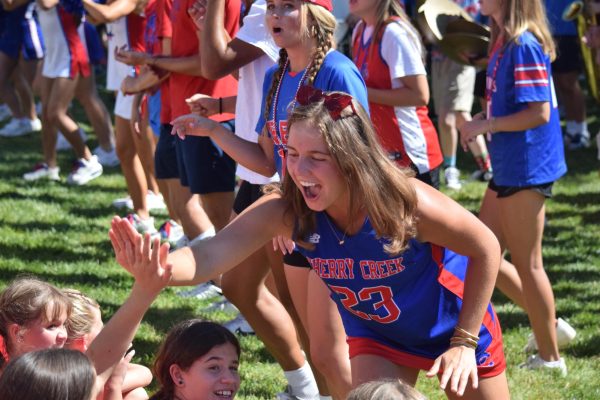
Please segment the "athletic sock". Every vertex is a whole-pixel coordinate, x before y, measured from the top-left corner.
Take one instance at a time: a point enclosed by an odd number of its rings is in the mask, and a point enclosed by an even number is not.
[[[214,226],[213,226],[202,233],[189,242],[188,246],[192,246],[196,243],[205,239],[212,237],[216,234]]]
[[[319,396],[318,388],[312,371],[307,361],[305,363],[300,369],[289,371],[283,371],[291,391],[291,394],[300,399],[313,399]]]
[[[474,155],[474,158],[478,166],[479,170],[483,171],[484,172],[491,170],[492,166],[491,165],[490,157],[488,152],[483,152],[481,155],[477,156]]]
[[[322,400],[333,400],[332,396],[320,395],[319,394],[319,399]]]
[[[443,159],[443,164],[444,168],[453,167],[457,166],[456,165],[456,155],[452,156],[444,156]]]

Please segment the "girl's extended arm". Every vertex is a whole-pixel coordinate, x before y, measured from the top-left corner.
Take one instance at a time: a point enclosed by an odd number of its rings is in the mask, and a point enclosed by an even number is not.
[[[264,54],[261,49],[241,40],[235,38],[230,40],[224,25],[225,15],[225,0],[209,0],[205,2],[206,13],[204,19],[204,28],[202,31],[201,50],[201,54],[210,54],[210,57],[204,57],[202,60],[202,69],[207,79],[216,80],[232,73],[241,67],[251,62]]]
[[[462,306],[458,320],[458,326],[474,335],[478,336],[486,309],[491,298],[501,260],[501,252],[499,243],[493,233],[471,213],[440,192],[418,181],[413,179],[418,195],[418,221],[417,228],[419,240],[442,246],[470,258],[465,279]],[[452,391],[462,394],[470,378],[473,388],[477,386],[477,369],[474,349],[463,346],[450,347],[450,348],[435,361],[427,376],[435,376],[441,367],[444,371],[439,383],[443,389],[449,381]]]
[[[290,214],[286,214],[281,200],[274,195],[270,195],[261,198],[241,214],[214,237],[198,243],[191,247],[184,247],[168,255],[168,264],[172,265],[172,279],[169,285],[191,285],[207,281],[231,269],[277,235],[290,237],[292,232],[292,218]],[[133,268],[130,257],[126,257],[126,249],[132,248],[136,251],[146,243],[127,220],[114,217],[110,234],[117,260],[128,272]],[[163,263],[167,263],[166,259],[161,259]]]
[[[390,89],[382,89],[368,88],[368,98],[369,102],[391,106],[402,107],[413,107],[426,106],[429,101],[429,86],[425,75],[412,75],[399,78],[404,86],[400,88]]]
[[[144,242],[140,236],[134,243],[123,243],[124,247],[115,248],[115,251],[125,255],[129,266],[129,271],[135,279],[130,295],[91,344],[86,353],[94,365],[98,381],[103,385],[111,375],[113,369],[122,358],[133,339],[140,323],[145,313],[163,288],[168,285],[171,278],[171,265],[167,263],[168,245],[160,247],[160,240],[156,240],[151,250],[150,239],[148,234]],[[112,240],[113,246],[120,244]]]

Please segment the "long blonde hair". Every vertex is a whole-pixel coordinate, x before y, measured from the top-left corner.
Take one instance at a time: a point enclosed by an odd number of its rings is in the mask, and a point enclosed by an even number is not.
[[[373,37],[377,37],[380,30],[384,29],[390,18],[395,17],[400,20],[403,26],[416,44],[420,51],[421,56],[424,60],[425,53],[420,34],[411,22],[403,8],[398,0],[378,0],[376,12],[376,24],[373,33]],[[373,51],[376,45],[375,40],[373,40],[369,51]]]
[[[514,42],[518,44],[517,40],[520,35],[527,31],[531,32],[535,36],[542,46],[544,53],[548,54],[552,62],[556,57],[556,53],[555,44],[550,31],[544,4],[539,0],[503,0],[502,4],[503,8],[503,29],[500,28],[493,18],[490,18],[491,36],[490,46],[493,46],[499,37],[504,36],[504,43]]]
[[[389,243],[384,246],[385,250],[389,255],[397,254],[406,248],[409,239],[415,236],[416,232],[415,228],[417,199],[415,190],[407,178],[415,174],[408,169],[402,170],[389,160],[379,143],[370,119],[361,104],[354,99],[352,101],[356,113],[349,113],[347,108],[341,118],[334,120],[324,105],[323,100],[295,108],[288,120],[289,132],[296,122],[306,121],[320,132],[346,183],[350,196],[350,218],[354,220],[361,207],[365,208],[377,236],[388,239]],[[303,247],[312,248],[304,239],[316,228],[315,212],[309,209],[304,200],[301,192],[287,173],[282,185],[282,197],[287,204],[287,211],[293,214],[296,220],[295,240]]]
[[[302,2],[301,9],[301,24],[304,37],[314,37],[316,41],[316,48],[306,76],[306,84],[312,85],[323,63],[325,57],[329,50],[334,47],[334,33],[336,26],[336,20],[334,16],[323,7]],[[275,91],[286,72],[284,68],[288,59],[287,51],[283,47],[279,53],[278,70],[274,73],[272,83],[267,95],[265,106],[264,115],[265,120],[269,120],[272,109],[272,104]]]

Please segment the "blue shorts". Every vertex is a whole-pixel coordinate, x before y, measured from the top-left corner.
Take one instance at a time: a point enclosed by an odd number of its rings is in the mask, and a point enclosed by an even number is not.
[[[180,179],[182,185],[190,188],[191,193],[196,194],[206,194],[224,192],[233,192],[235,187],[235,174],[236,162],[232,159],[209,138],[205,137],[193,137],[189,136],[182,140],[177,137],[175,138]],[[234,129],[233,121],[227,121],[221,123],[224,127],[233,131]]]
[[[18,59],[22,53],[25,60],[39,60],[44,58],[44,44],[40,26],[37,21],[37,16],[33,7],[35,3],[30,3],[22,6],[12,11],[5,12],[0,20],[0,51],[4,53],[11,58]]]
[[[85,35],[88,54],[90,63],[95,65],[100,64],[106,64],[106,54],[101,39],[95,26],[90,23],[85,21],[84,29]]]
[[[160,89],[152,95],[147,97],[148,120],[153,132],[156,136],[160,136],[161,132],[160,114],[161,112],[161,98]]]
[[[171,135],[172,125],[168,124],[162,124],[160,127],[160,136],[156,147],[154,159],[155,165],[155,175],[157,179],[175,179],[179,178],[178,164],[175,145],[175,136]]]

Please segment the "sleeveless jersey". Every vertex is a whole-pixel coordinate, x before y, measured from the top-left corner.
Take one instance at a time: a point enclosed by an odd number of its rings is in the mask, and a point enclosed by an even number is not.
[[[384,252],[385,239],[378,239],[368,217],[357,235],[346,237],[343,245],[338,244],[343,235],[323,211],[316,215],[317,229],[306,240],[314,245],[314,250],[299,248],[300,252],[306,256],[312,268],[328,286],[340,312],[347,335],[351,338],[360,338],[375,341],[405,354],[410,358],[416,368],[428,369],[436,358],[448,349],[461,308],[468,258],[441,247],[412,239],[407,249],[399,255],[391,256]],[[476,351],[477,363],[480,370],[502,367],[505,363],[502,349],[501,332],[498,319],[490,302],[487,307],[483,322],[478,333],[480,340]]]
[[[427,106],[413,107],[396,107],[369,102],[369,107],[371,111],[371,118],[382,146],[399,165],[406,167],[413,165],[417,168],[419,173],[425,173],[439,166],[443,159],[435,128],[428,115],[428,110]],[[353,45],[353,58],[368,88],[390,90],[398,87],[392,80],[390,67],[383,58],[381,49],[383,38],[389,24],[398,24],[402,29],[406,29],[401,21],[395,18],[387,21],[385,26],[371,36],[368,41],[363,42],[366,25],[362,20],[356,28]],[[403,46],[400,42],[396,46]],[[414,57],[420,57],[419,53]]]

